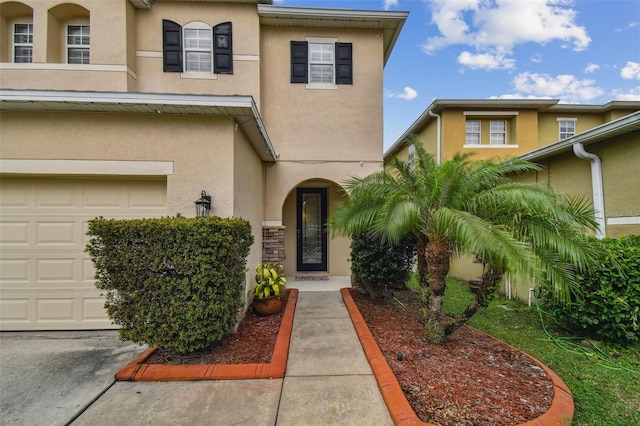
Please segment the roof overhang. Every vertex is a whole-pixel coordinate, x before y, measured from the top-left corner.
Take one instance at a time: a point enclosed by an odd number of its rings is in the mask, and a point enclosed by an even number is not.
[[[108,92],[52,91],[26,90],[0,90],[0,111],[110,113],[122,113],[182,116],[224,117],[234,123],[242,130],[262,161],[277,162],[277,156],[252,96],[225,96]]]
[[[344,9],[294,7],[287,7],[258,4],[258,12],[262,26],[285,27],[321,28],[372,30],[379,30],[383,32],[384,54],[384,63],[385,65],[400,34],[402,28],[410,12],[398,11],[379,11]]]
[[[611,121],[589,130],[558,142],[543,147],[519,156],[519,158],[529,161],[537,161],[572,150],[574,144],[580,143],[586,146],[592,144],[630,133],[640,131],[640,110],[618,119]]]
[[[144,9],[150,9],[153,3],[157,1],[163,1],[163,0],[129,0],[132,5],[137,8]],[[272,4],[274,0],[234,0],[235,3],[240,3],[255,4],[259,3],[266,4]],[[196,0],[200,2],[216,3],[229,2],[229,0]],[[164,1],[183,2],[189,1],[192,2],[195,0],[165,0]]]

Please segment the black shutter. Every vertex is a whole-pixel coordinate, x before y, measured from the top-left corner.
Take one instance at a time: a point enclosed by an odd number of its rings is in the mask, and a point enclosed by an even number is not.
[[[183,72],[182,61],[182,29],[180,25],[172,21],[167,20],[163,20],[163,72]]]
[[[305,41],[291,41],[291,83],[307,83],[308,65],[307,61],[308,57],[308,43]]]
[[[223,74],[233,74],[233,62],[232,39],[232,22],[225,22],[213,27],[214,47],[214,73]]]
[[[353,84],[352,48],[352,43],[337,43],[335,45],[336,69],[336,84]]]

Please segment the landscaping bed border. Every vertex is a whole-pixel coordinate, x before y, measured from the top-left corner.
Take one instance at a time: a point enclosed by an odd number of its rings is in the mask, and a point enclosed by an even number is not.
[[[119,381],[183,381],[206,380],[235,380],[283,378],[286,370],[289,348],[294,316],[298,295],[298,289],[288,289],[289,297],[284,311],[270,363],[234,364],[171,365],[161,364],[149,364],[145,363],[158,348],[149,348],[116,373],[115,378]]]
[[[388,410],[395,425],[409,426],[414,425],[432,425],[420,420],[408,402],[390,366],[381,351],[351,295],[359,290],[352,288],[344,288],[340,291],[359,339],[362,346]],[[570,424],[574,414],[574,404],[572,394],[567,386],[558,375],[541,362],[533,357],[506,343],[501,341],[504,344],[515,350],[524,354],[544,370],[552,382],[553,388],[553,397],[550,407],[543,415],[522,424],[522,426],[554,426],[566,424]],[[479,330],[477,330],[493,339],[497,339]]]

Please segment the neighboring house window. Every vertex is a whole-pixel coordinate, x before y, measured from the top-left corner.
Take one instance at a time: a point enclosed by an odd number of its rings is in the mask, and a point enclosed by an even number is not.
[[[184,28],[173,21],[163,20],[163,72],[213,72],[217,74],[233,74],[232,35],[232,26],[231,22],[222,23],[211,28],[202,23],[189,24]]]
[[[32,63],[33,59],[33,24],[28,24],[20,23],[14,25],[13,46],[14,44],[14,63]]]
[[[466,132],[465,145],[477,145],[481,143],[481,120],[466,120]]]
[[[490,145],[502,145],[506,144],[506,120],[490,120]]]
[[[575,135],[575,127],[576,119],[558,118],[559,130],[559,140],[563,140]]]
[[[416,145],[412,144],[408,146],[408,162],[409,170],[412,171],[415,169],[415,146]]]
[[[291,41],[291,83],[348,84],[353,84],[353,74],[352,43],[304,41]]]
[[[67,64],[90,64],[90,26],[86,25],[67,25]]]

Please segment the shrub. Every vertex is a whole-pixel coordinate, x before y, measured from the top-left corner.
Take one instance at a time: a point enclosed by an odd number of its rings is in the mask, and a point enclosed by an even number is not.
[[[193,219],[177,218],[121,220],[97,218],[89,222],[88,234],[91,238],[86,248],[96,268],[96,287],[105,292],[106,298],[105,308],[112,321],[120,327],[120,338],[163,348],[173,348],[181,352],[189,352],[210,346],[232,330],[237,322],[237,314],[244,302],[244,286],[246,258],[253,240],[250,223],[242,219],[213,217]]]
[[[586,333],[591,337],[614,343],[636,342],[640,341],[640,236],[629,236],[618,239],[593,240],[593,244],[601,244],[606,250],[607,254],[590,274],[580,277],[581,295],[573,297],[568,306],[548,300],[544,305],[551,307],[556,318],[568,324],[572,328]],[[621,267],[616,267],[617,262]]]
[[[410,277],[416,258],[416,241],[414,236],[410,234],[402,239],[398,245],[392,245],[365,234],[352,235],[351,250],[351,267],[357,281],[365,281],[369,284],[379,289],[385,289],[387,285],[403,288]]]

